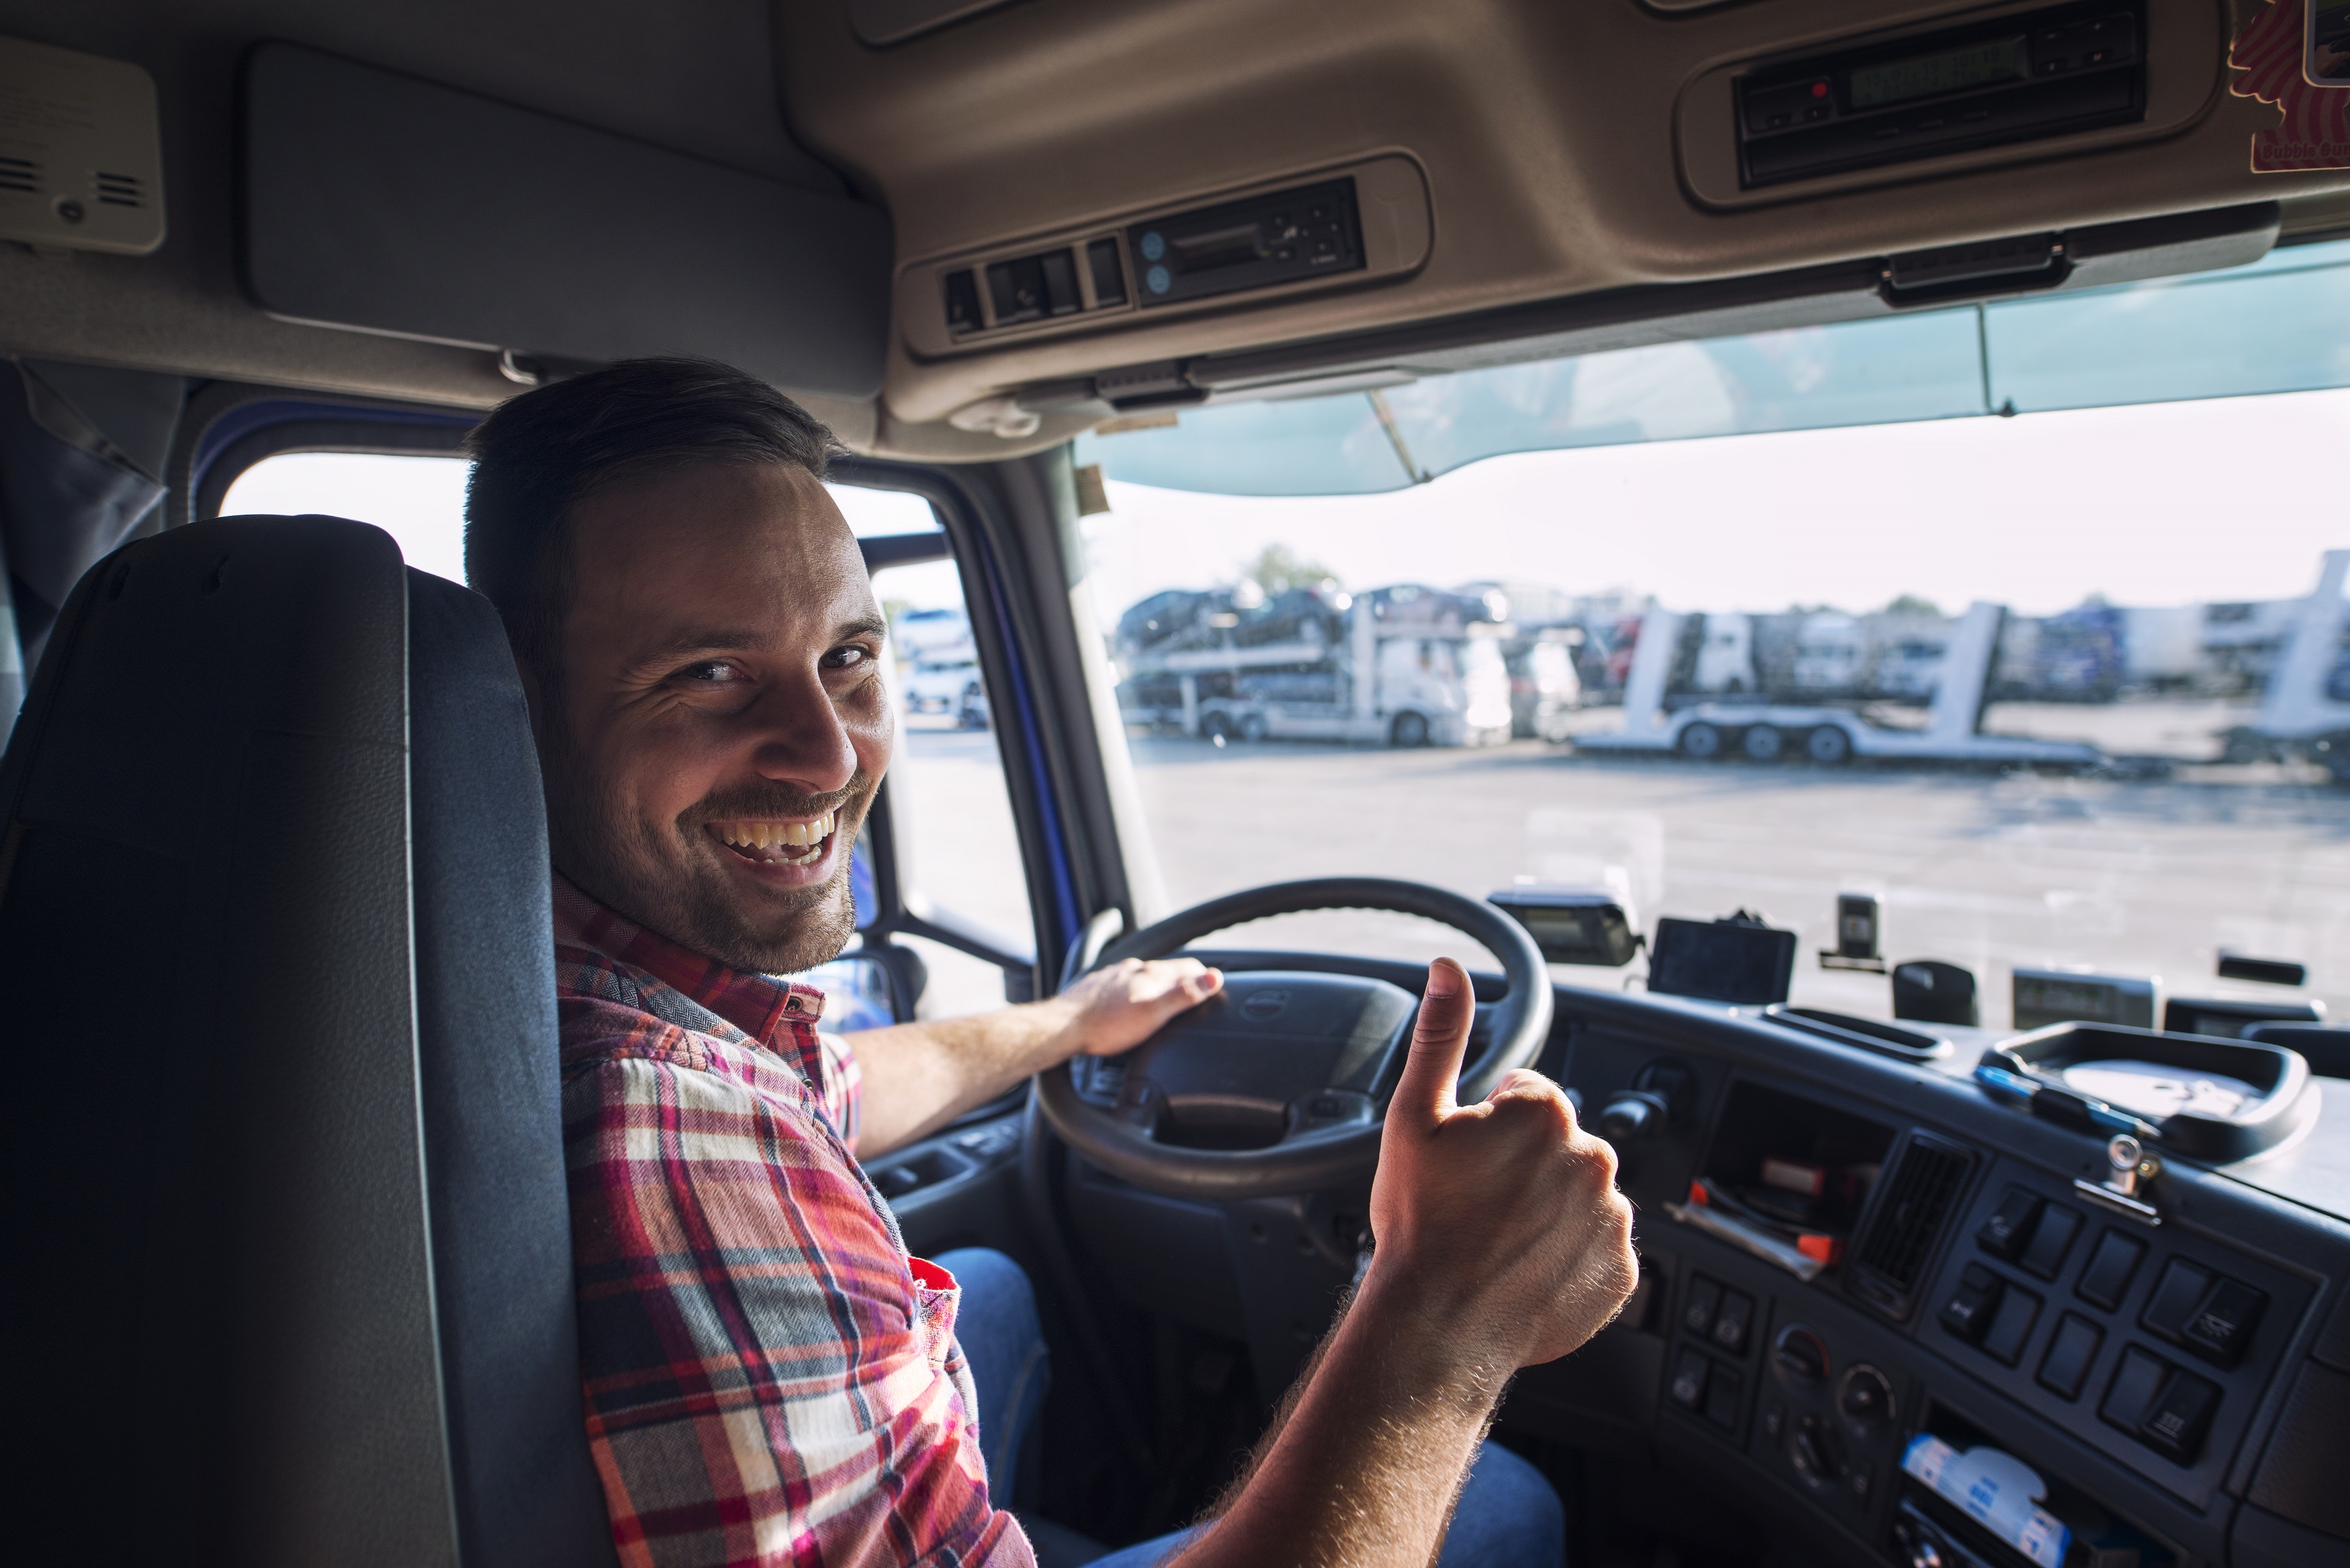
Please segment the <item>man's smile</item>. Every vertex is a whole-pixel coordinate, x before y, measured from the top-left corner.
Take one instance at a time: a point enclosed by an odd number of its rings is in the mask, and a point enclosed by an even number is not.
[[[736,857],[755,867],[778,868],[807,869],[827,859],[838,820],[837,808],[810,818],[724,819],[705,824],[703,829]]]

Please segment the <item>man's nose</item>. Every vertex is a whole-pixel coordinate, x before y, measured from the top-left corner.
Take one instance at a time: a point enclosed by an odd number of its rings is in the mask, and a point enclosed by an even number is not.
[[[858,772],[858,760],[853,738],[842,714],[818,680],[791,682],[771,691],[754,711],[758,725],[753,765],[760,776],[820,795],[844,789]]]

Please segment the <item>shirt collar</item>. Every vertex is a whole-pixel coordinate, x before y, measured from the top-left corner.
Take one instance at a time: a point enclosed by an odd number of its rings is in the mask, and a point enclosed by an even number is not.
[[[803,1042],[785,1035],[793,1028],[812,1030],[823,1013],[826,999],[822,991],[760,973],[737,970],[681,946],[639,926],[594,899],[558,873],[553,878],[554,929],[556,940],[588,948],[646,971],[664,983],[732,1023],[763,1046],[796,1058]]]

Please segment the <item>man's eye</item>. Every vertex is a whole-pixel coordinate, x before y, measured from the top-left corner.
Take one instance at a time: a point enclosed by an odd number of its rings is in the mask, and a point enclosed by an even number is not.
[[[710,660],[691,664],[677,670],[671,679],[700,684],[723,684],[738,682],[746,678],[739,669],[727,660]]]
[[[833,649],[824,658],[824,668],[838,670],[859,668],[872,661],[871,650],[854,645]]]

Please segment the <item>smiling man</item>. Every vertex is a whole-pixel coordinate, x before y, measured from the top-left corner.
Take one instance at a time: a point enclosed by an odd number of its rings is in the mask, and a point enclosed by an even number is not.
[[[853,934],[850,852],[889,763],[895,723],[880,670],[886,632],[857,545],[821,483],[832,440],[806,413],[758,380],[705,361],[630,361],[516,398],[476,429],[467,507],[466,572],[506,621],[538,735],[551,837],[567,1150],[588,1422],[619,1548],[630,1564],[1030,1564],[1028,1540],[989,1496],[1041,1394],[1041,1345],[1024,1279],[1000,1253],[951,1253],[985,1289],[907,1253],[894,1218],[857,1162],[919,1137],[1057,1061],[1127,1050],[1219,989],[1222,977],[1190,960],[1118,965],[1045,1002],[841,1036],[819,1030],[823,994],[784,978],[835,957]],[[1446,1560],[1556,1563],[1562,1538],[1556,1500],[1528,1465],[1479,1442],[1501,1386],[1520,1365],[1565,1353],[1605,1321],[1630,1289],[1628,1221],[1606,1147],[1580,1133],[1556,1085],[1521,1073],[1471,1107],[1451,1098],[1473,1010],[1462,972],[1434,970],[1372,1197],[1379,1261],[1219,1526],[1137,1551],[1229,1563],[1429,1563],[1461,1500]]]

